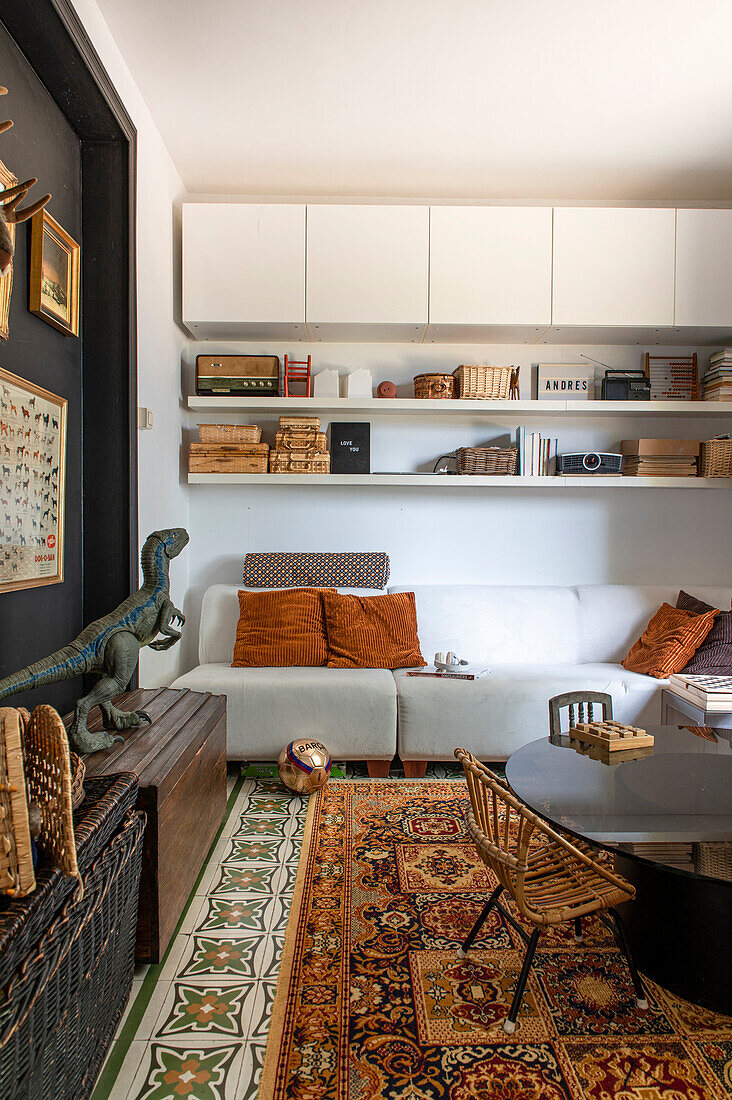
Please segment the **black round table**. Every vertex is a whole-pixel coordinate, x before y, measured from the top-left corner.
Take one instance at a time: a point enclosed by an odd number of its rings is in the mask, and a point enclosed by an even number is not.
[[[697,842],[732,841],[732,730],[717,730],[715,742],[678,727],[648,727],[655,742],[650,754],[612,764],[577,752],[563,736],[557,744],[546,738],[531,742],[514,752],[506,764],[506,777],[514,793],[535,812],[561,830],[614,852],[616,870],[636,887],[636,898],[622,909],[638,968],[672,992],[703,1006],[732,1015],[732,882],[654,859],[643,845],[690,845]],[[664,858],[663,848],[655,847],[655,855]]]

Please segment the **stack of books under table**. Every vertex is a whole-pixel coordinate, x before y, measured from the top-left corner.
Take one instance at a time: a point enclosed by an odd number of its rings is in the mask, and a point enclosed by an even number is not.
[[[673,694],[694,704],[706,712],[726,713],[732,711],[732,675],[688,674],[680,673],[671,675],[669,679],[669,688]]]
[[[732,400],[732,348],[725,348],[710,357],[710,365],[702,381],[702,399],[706,401],[717,401]]]
[[[622,473],[628,476],[654,476],[693,477],[697,476],[697,461],[700,450],[700,440],[650,439],[621,440],[621,452],[623,456]]]

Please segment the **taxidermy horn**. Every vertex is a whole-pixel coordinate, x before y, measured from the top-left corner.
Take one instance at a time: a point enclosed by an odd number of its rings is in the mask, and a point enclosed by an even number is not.
[[[0,276],[5,273],[11,262],[13,255],[13,242],[8,226],[12,224],[19,224],[27,220],[46,206],[52,196],[47,194],[19,211],[18,206],[28,192],[37,182],[37,178],[34,177],[0,193]],[[12,120],[0,121],[0,133],[7,131],[13,124]],[[7,94],[7,88],[0,86],[0,96]]]

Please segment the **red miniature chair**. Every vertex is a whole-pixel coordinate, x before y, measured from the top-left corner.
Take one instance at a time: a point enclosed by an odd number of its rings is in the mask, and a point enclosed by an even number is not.
[[[305,382],[305,391],[304,395],[296,395],[310,397],[311,395],[311,357],[309,354],[306,361],[298,361],[290,360],[286,354],[284,360],[284,397],[295,396],[291,391],[291,384],[294,382]]]

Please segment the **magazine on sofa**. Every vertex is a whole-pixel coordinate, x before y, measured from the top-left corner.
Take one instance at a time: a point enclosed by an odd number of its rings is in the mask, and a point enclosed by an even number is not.
[[[427,666],[423,668],[411,670],[407,672],[407,676],[418,676],[447,679],[470,680],[475,680],[481,678],[489,673],[489,669],[485,668],[477,668],[462,665],[454,670],[444,670],[438,669],[434,666]]]

